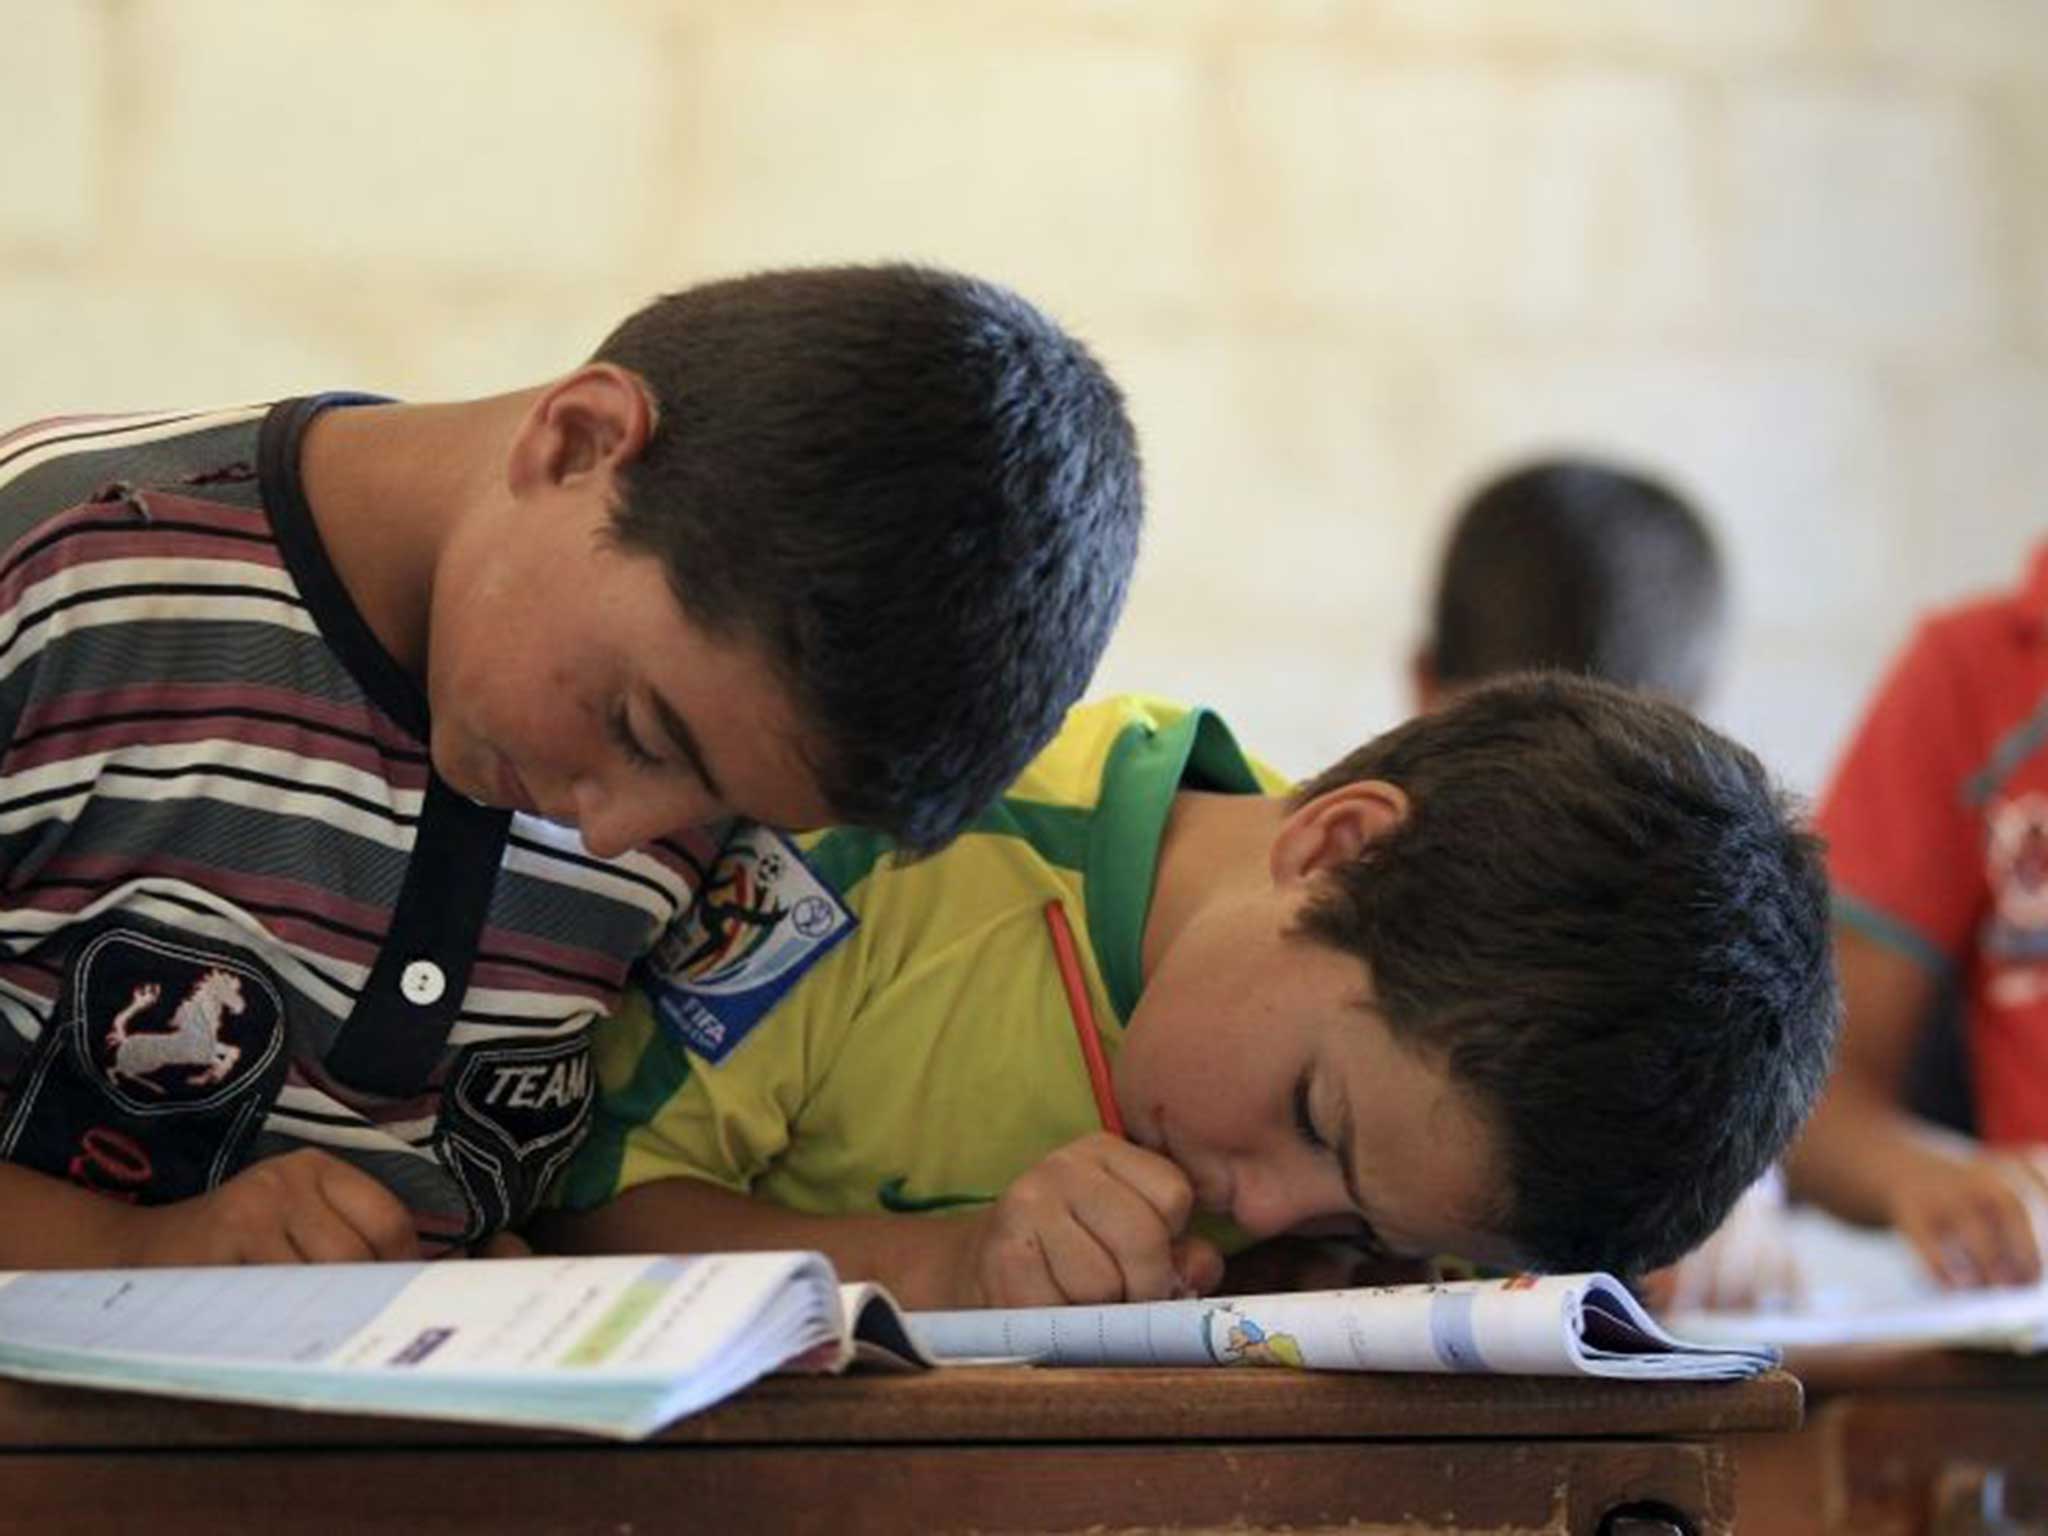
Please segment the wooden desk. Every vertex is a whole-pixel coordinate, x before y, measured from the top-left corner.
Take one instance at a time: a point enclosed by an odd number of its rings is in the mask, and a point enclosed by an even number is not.
[[[1738,1453],[1744,1536],[2048,1536],[2048,1358],[1927,1349],[1867,1348],[1850,1351],[1795,1352],[1788,1362],[1808,1388],[1811,1409],[1805,1427],[1794,1434],[1745,1438]]]
[[[1265,1531],[1370,1533],[1484,1531],[1500,1536],[1724,1536],[1733,1529],[1733,1453],[1721,1437],[1797,1424],[1801,1388],[1783,1372],[1742,1384],[1658,1385],[1519,1378],[1312,1375],[1243,1371],[961,1369],[916,1376],[773,1380],[637,1446],[457,1425],[307,1415],[0,1382],[0,1507],[9,1530],[64,1532],[479,1531],[830,1533]],[[1628,1505],[1671,1520],[1632,1526],[1609,1516]]]

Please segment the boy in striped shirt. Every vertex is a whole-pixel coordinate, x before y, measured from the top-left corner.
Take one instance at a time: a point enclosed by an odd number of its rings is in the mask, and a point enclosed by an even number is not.
[[[44,421],[0,438],[0,1124],[0,1267],[384,1258],[469,1249],[520,1223],[586,1131],[592,1098],[587,1026],[617,1005],[628,966],[690,912],[729,817],[794,827],[848,819],[933,848],[971,818],[1050,736],[1097,659],[1125,589],[1138,523],[1137,460],[1118,392],[1084,349],[1015,295],[950,273],[887,266],[772,273],[671,294],[625,321],[586,364],[541,386],[491,398],[421,406],[333,394],[226,412]]]

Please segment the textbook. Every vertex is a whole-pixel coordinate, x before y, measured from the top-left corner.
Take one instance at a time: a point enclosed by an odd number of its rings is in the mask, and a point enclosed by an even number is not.
[[[716,1255],[493,1259],[413,1263],[0,1273],[0,1375],[67,1384],[327,1411],[468,1420],[638,1439],[777,1370],[836,1372],[859,1360],[909,1369],[930,1364],[908,1337],[893,1301],[876,1285],[840,1285],[829,1263],[815,1252]]]
[[[777,1371],[840,1372],[857,1362],[901,1370],[969,1360],[1058,1365],[1261,1365],[1333,1370],[1574,1374],[1662,1380],[1744,1378],[1776,1362],[1772,1349],[1698,1347],[1663,1333],[1614,1279],[1595,1274],[1063,1308],[906,1313],[877,1285],[840,1285],[827,1259],[813,1252],[504,1259],[408,1263],[0,1273],[0,1377],[311,1410],[474,1421],[640,1439]]]
[[[1313,1370],[1506,1373],[1660,1380],[1719,1380],[1749,1378],[1778,1362],[1771,1347],[1684,1342],[1655,1324],[1618,1280],[1592,1273],[1097,1306],[907,1313],[912,1332],[928,1354],[943,1361],[967,1358],[1021,1358],[1048,1365],[1177,1366],[1279,1366]]]

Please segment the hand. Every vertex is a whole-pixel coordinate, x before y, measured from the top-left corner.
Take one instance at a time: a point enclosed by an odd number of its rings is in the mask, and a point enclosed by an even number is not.
[[[1795,1304],[1805,1296],[1805,1280],[1787,1228],[1782,1180],[1773,1172],[1746,1191],[1717,1230],[1706,1241],[1675,1264],[1645,1276],[1637,1291],[1654,1310],[1772,1310]]]
[[[1889,1222],[1910,1242],[1936,1279],[1947,1288],[2032,1284],[2041,1278],[2048,1246],[2048,1147],[1972,1148],[1924,1147],[1911,1168],[1892,1185]]]
[[[253,1164],[205,1195],[166,1205],[135,1208],[137,1245],[131,1262],[142,1265],[208,1265],[417,1259],[420,1251],[410,1212],[388,1188],[355,1166],[320,1150],[304,1149]]]
[[[1210,1242],[1185,1234],[1194,1205],[1192,1186],[1178,1167],[1164,1157],[1105,1132],[1069,1142],[1014,1181],[991,1209],[953,1220],[956,1242],[950,1288],[960,1306],[1029,1306],[1152,1300],[1205,1293],[1221,1281],[1222,1257]]]

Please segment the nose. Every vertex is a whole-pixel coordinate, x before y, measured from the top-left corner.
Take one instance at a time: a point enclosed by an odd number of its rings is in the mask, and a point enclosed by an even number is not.
[[[1251,1237],[1261,1239],[1290,1232],[1312,1221],[1349,1213],[1348,1198],[1339,1198],[1334,1205],[1321,1172],[1291,1157],[1242,1162],[1234,1173],[1231,1215],[1234,1223]]]
[[[578,831],[588,852],[597,858],[614,858],[653,840],[715,818],[717,811],[705,795],[684,790],[665,793],[611,789],[598,779],[578,779],[574,791]]]

